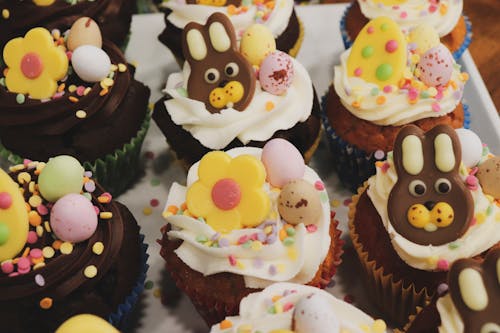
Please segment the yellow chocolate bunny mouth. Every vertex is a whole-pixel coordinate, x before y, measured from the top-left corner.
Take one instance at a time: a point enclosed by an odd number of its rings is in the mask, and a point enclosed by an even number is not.
[[[454,210],[448,203],[442,202],[438,202],[437,204],[431,203],[432,208],[429,210],[426,202],[426,205],[420,204],[415,204],[410,207],[407,212],[407,218],[409,223],[414,227],[423,229],[429,232],[435,231],[439,228],[443,228],[449,226],[454,221]]]
[[[210,92],[209,99],[210,103],[213,107],[218,108],[231,107],[242,99],[244,95],[244,87],[240,82],[236,81],[230,81],[222,87],[215,88]]]

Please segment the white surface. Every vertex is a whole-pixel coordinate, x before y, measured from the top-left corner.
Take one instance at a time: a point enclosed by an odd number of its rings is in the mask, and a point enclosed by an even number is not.
[[[143,152],[154,152],[155,158],[145,160],[145,173],[137,184],[118,199],[131,209],[141,226],[149,246],[149,266],[148,279],[154,283],[153,289],[146,290],[137,313],[137,321],[131,331],[141,333],[200,333],[209,331],[186,297],[182,297],[174,306],[163,306],[157,296],[160,287],[172,291],[174,286],[166,278],[163,259],[159,255],[160,246],[155,241],[161,236],[160,229],[164,223],[161,217],[161,210],[165,202],[170,184],[174,181],[184,183],[186,178],[183,168],[178,164],[166,144],[164,137],[153,122],[144,143]],[[296,7],[297,13],[305,27],[305,37],[298,58],[309,71],[317,92],[321,96],[327,89],[332,79],[333,69],[343,49],[338,23],[346,5],[312,5]],[[128,60],[137,64],[136,78],[149,86],[152,91],[151,100],[152,104],[159,99],[168,74],[179,69],[171,53],[156,38],[164,27],[163,14],[146,14],[133,17],[132,34],[126,54]],[[472,113],[472,127],[490,147],[495,153],[500,154],[500,120],[489,95],[469,53],[467,51],[462,58],[464,69],[470,76],[470,81],[466,86],[464,95]],[[321,143],[310,164],[325,182],[331,200],[339,204],[334,210],[344,232],[342,237],[347,240],[346,226],[347,222],[347,207],[343,205],[344,200],[350,198],[350,193],[339,186],[338,179],[331,166],[331,157],[325,142]],[[328,289],[334,295],[342,297],[347,294],[353,295],[357,306],[375,316],[368,305],[357,301],[366,300],[358,278],[359,274],[352,248],[347,245],[344,250],[343,264],[335,276],[336,286]],[[152,214],[148,216],[143,214],[143,209],[150,206],[150,199],[158,199],[160,204],[152,209]],[[156,187],[151,183],[152,179],[161,181]]]

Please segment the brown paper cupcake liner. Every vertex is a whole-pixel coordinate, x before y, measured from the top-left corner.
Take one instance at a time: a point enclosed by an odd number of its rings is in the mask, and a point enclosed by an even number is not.
[[[304,25],[302,21],[297,17],[297,20],[299,24],[299,35],[295,44],[288,52],[289,55],[295,58],[296,58],[301,48],[304,37]]]
[[[235,274],[225,272],[207,276],[191,269],[175,254],[175,250],[182,242],[178,240],[169,240],[167,233],[170,228],[167,224],[162,230],[163,236],[159,243],[162,247],[160,253],[166,262],[166,268],[177,285],[189,298],[206,323],[210,326],[222,321],[225,317],[238,314],[241,299],[251,293],[260,291],[262,289],[252,289],[245,286],[243,277]],[[331,217],[330,230],[331,242],[327,256],[319,268],[315,276],[307,285],[323,288],[327,286],[341,262],[342,248],[344,241],[340,239],[341,232],[337,227],[339,222],[334,219],[334,212]]]

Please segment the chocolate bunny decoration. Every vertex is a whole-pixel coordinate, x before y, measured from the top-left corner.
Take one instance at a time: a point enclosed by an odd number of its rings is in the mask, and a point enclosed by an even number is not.
[[[183,44],[183,53],[190,66],[191,70],[188,80],[187,89],[189,98],[204,102],[208,111],[212,113],[218,113],[225,108],[233,108],[242,112],[250,102],[254,94],[256,78],[252,66],[238,50],[234,28],[228,17],[221,13],[214,13],[208,19],[204,26],[191,21],[184,29],[182,38]]]
[[[453,303],[457,309],[464,324],[464,333],[496,333],[500,332],[500,318],[499,314],[500,304],[500,249],[496,249],[489,252],[486,257],[485,261],[481,264],[472,259],[460,259],[453,263],[448,276],[449,284],[449,290]]]
[[[413,125],[405,127],[399,132],[394,145],[393,159],[398,178],[390,193],[388,201],[388,216],[395,230],[405,238],[415,243],[423,245],[441,245],[454,241],[466,232],[473,218],[474,206],[472,197],[464,182],[459,175],[459,169],[461,161],[461,151],[459,139],[454,129],[446,125],[439,125],[424,133],[421,129]]]

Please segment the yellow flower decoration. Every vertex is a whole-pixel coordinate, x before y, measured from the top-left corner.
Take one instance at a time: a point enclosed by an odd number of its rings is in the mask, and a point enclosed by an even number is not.
[[[198,181],[191,185],[187,192],[187,207],[192,214],[199,217],[203,217],[208,225],[218,232],[227,233],[232,230],[244,227],[254,227],[261,223],[268,213],[270,208],[270,200],[262,187],[265,181],[266,175],[265,169],[261,161],[250,155],[242,155],[232,158],[226,153],[221,151],[216,151],[206,154],[200,161],[198,172]]]
[[[11,92],[23,94],[29,94],[30,98],[39,99],[50,98],[56,92],[58,84],[57,81],[63,78],[67,74],[68,66],[68,59],[64,51],[56,46],[52,37],[49,31],[43,28],[34,28],[27,32],[24,38],[20,37],[10,40],[4,48],[3,55],[5,62],[8,67],[5,80],[6,87]]]
[[[32,1],[36,4],[34,5],[41,6],[47,6],[51,5],[56,1],[54,0],[34,0]]]

